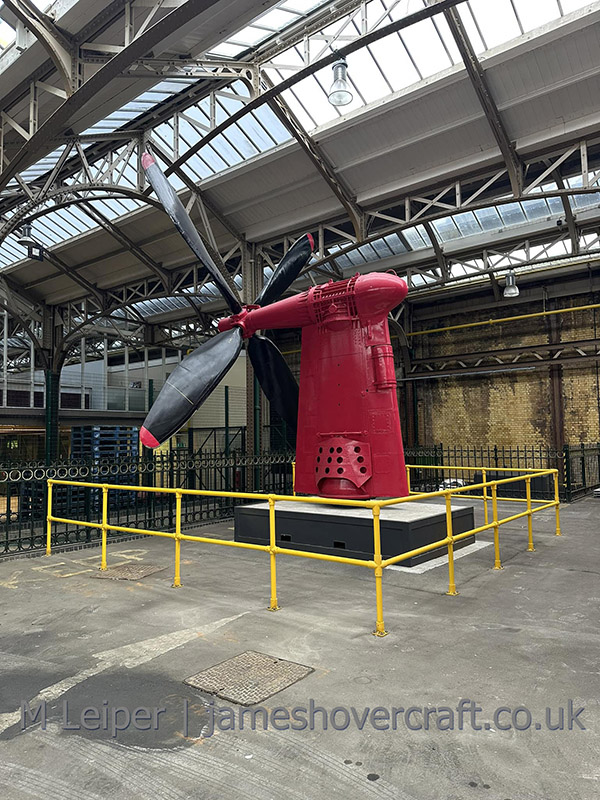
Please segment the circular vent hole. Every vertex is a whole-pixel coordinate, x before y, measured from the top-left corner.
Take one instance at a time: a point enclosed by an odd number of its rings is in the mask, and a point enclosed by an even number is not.
[[[364,467],[360,467],[360,472],[363,474],[365,474],[367,470],[366,467],[362,466]]]
[[[327,459],[327,463],[331,463],[332,461],[332,457],[328,457]]]
[[[315,470],[318,474],[319,471],[319,467],[317,466]]]
[[[337,447],[337,452],[340,453],[342,452],[342,447]]]
[[[317,457],[317,462],[320,462],[320,456]]]
[[[357,445],[354,449],[355,453],[359,453],[361,452],[361,448],[358,446]]]
[[[325,468],[325,473],[328,474],[330,470],[328,469],[330,468]]]
[[[337,469],[338,474],[343,474],[344,470],[344,469],[340,467],[340,468]]]
[[[333,453],[334,452],[334,448],[332,446],[329,450],[330,453]]]
[[[364,457],[362,456],[358,456],[357,460],[359,463],[363,463],[364,461]]]
[[[343,458],[341,456],[337,458],[337,461],[338,463],[342,463],[343,462]]]
[[[319,453],[322,453],[323,452],[323,448],[321,447],[319,447]]]

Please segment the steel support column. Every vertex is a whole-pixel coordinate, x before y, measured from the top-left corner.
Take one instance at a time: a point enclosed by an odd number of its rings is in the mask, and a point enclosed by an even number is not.
[[[550,385],[550,391],[551,431],[553,446],[557,453],[562,453],[565,445],[564,406],[563,381],[563,368],[561,364],[552,364],[549,371]],[[561,321],[560,314],[547,317],[549,343],[559,343],[561,339],[560,333]],[[564,462],[560,458],[558,468],[561,482],[565,483]],[[553,302],[550,311],[557,307],[557,302]]]
[[[59,439],[59,414],[60,392],[60,373],[50,370],[45,370],[45,461],[48,466],[58,459]]]

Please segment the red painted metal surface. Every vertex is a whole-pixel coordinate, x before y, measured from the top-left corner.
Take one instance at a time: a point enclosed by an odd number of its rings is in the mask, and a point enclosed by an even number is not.
[[[327,497],[363,499],[406,496],[408,491],[397,400],[393,355],[387,320],[388,312],[401,303],[407,295],[406,282],[392,274],[373,273],[314,287],[303,293],[262,308],[246,307],[241,313],[220,321],[219,330],[226,330],[238,324],[247,338],[257,330],[302,327],[300,387],[296,466],[296,492]]]

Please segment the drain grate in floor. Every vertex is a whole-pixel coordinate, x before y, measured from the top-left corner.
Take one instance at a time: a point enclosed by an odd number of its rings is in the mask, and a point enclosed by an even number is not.
[[[261,702],[302,679],[314,671],[311,667],[280,659],[254,651],[247,651],[188,678],[184,682],[192,687],[238,704],[248,706]]]
[[[154,565],[146,564],[123,564],[112,567],[108,567],[106,570],[97,572],[97,577],[102,578],[116,580],[126,580],[137,581],[157,572],[162,571],[167,568]]]

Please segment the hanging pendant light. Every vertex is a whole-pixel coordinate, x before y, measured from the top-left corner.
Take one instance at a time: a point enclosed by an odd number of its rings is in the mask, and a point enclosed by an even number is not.
[[[332,65],[334,79],[328,94],[329,103],[335,106],[345,106],[352,102],[353,96],[350,90],[347,78],[347,61],[342,57]]]
[[[519,296],[520,292],[516,282],[516,275],[514,270],[509,270],[506,275],[506,282],[503,294],[504,298],[511,298]]]

